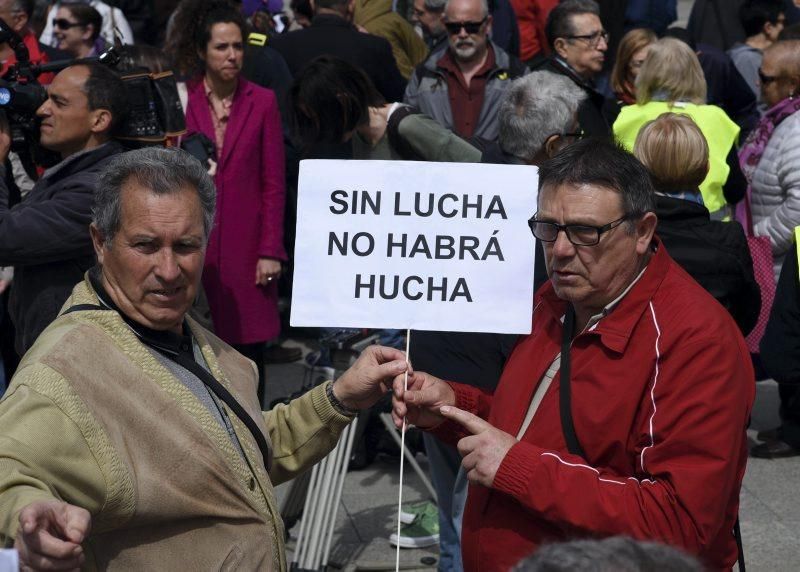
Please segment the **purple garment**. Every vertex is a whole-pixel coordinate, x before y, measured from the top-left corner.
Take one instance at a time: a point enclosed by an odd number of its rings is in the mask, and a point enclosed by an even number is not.
[[[283,11],[283,2],[280,0],[243,0],[241,11],[244,16],[249,17],[258,11],[266,11],[272,14],[277,14]]]
[[[748,182],[746,199],[738,204],[736,210],[736,218],[747,230],[751,223],[747,216],[747,207],[745,203],[749,203],[751,199],[751,184],[752,176],[762,157],[772,135],[777,126],[787,117],[800,110],[800,98],[789,97],[780,102],[767,111],[755,128],[750,134],[739,152],[739,160],[742,171]]]

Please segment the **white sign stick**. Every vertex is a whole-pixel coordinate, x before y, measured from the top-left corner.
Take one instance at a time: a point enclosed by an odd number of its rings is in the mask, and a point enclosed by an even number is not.
[[[400,541],[402,520],[401,519],[402,506],[403,486],[404,466],[405,450],[405,438],[407,426],[406,418],[404,416],[403,420],[401,434],[401,447],[400,458],[399,483],[397,521],[397,533],[396,560],[396,572],[399,572],[401,543]],[[406,336],[406,360],[410,365],[410,339],[411,331],[407,329]],[[404,393],[408,388],[408,369],[405,370],[404,377]]]

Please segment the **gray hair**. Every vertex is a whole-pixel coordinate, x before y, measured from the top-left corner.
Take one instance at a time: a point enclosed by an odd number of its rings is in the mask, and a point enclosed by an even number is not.
[[[572,22],[573,16],[589,13],[600,16],[600,11],[598,3],[594,0],[563,0],[553,8],[548,16],[545,27],[545,34],[551,48],[553,48],[556,39],[565,37],[575,33]]]
[[[540,150],[550,135],[565,133],[571,126],[579,107],[586,97],[585,92],[565,76],[547,71],[537,71],[513,81],[501,105],[499,112],[499,143],[502,151],[526,161],[531,160]]]
[[[205,238],[207,239],[212,229],[215,212],[216,189],[206,170],[198,160],[183,150],[158,147],[147,147],[120,154],[113,158],[101,173],[94,193],[95,203],[93,210],[93,221],[109,246],[121,225],[121,191],[126,182],[132,179],[156,195],[164,195],[178,192],[189,187],[196,191],[202,207]]]
[[[535,554],[522,561],[513,570],[513,572],[695,572],[700,572],[704,569],[695,558],[675,548],[654,542],[646,541],[638,541],[625,537],[612,537],[601,540],[581,540],[545,545],[539,548]]]
[[[480,5],[483,19],[489,15],[489,11],[488,0],[480,0]],[[444,4],[444,10],[446,11],[450,4],[451,0],[447,0]],[[426,5],[427,7],[427,2]]]
[[[447,3],[447,0],[424,0],[424,6],[426,10],[433,12],[443,12]]]

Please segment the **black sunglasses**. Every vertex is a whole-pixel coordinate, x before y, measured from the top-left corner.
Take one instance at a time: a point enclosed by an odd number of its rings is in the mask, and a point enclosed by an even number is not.
[[[450,35],[455,35],[459,33],[463,27],[467,34],[478,34],[488,18],[485,18],[478,22],[445,22],[445,27]]]
[[[762,70],[759,68],[758,73],[759,80],[761,85],[767,85],[778,80],[780,76],[771,76],[764,74]]]
[[[65,30],[75,27],[85,26],[85,24],[78,22],[70,22],[69,20],[62,18],[52,20],[53,27],[58,29]]]

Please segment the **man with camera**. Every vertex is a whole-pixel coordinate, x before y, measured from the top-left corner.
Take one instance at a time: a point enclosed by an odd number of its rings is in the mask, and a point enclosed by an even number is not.
[[[8,189],[4,181],[6,167],[0,167],[0,266],[15,266],[15,272],[10,295],[9,312],[16,329],[15,348],[20,355],[27,351],[41,332],[55,317],[74,286],[94,263],[93,251],[88,231],[93,203],[93,194],[99,172],[109,159],[125,149],[112,139],[112,132],[127,112],[124,84],[116,74],[100,64],[81,64],[67,67],[55,77],[48,90],[48,97],[35,113],[41,121],[40,143],[44,148],[60,154],[62,161],[44,172],[28,195],[12,209],[8,205]],[[4,122],[0,137],[0,161],[5,163],[11,144],[8,125]]]

